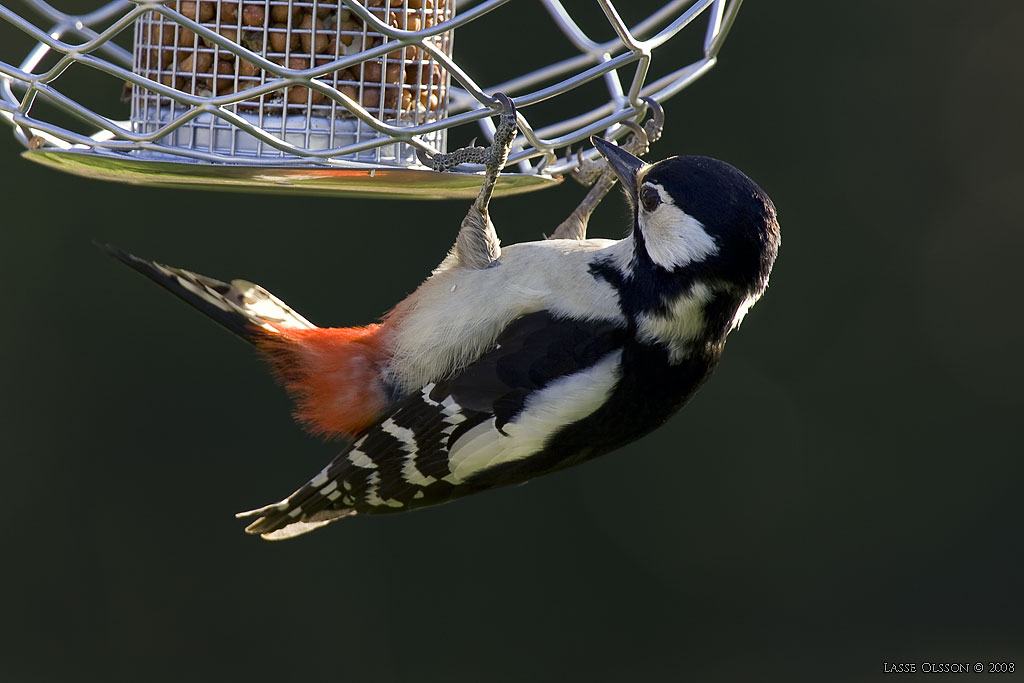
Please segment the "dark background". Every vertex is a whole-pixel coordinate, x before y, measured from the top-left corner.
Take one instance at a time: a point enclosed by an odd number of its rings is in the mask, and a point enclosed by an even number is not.
[[[336,448],[307,437],[290,421],[287,401],[246,346],[94,249],[94,239],[209,275],[258,281],[320,324],[368,323],[417,286],[450,246],[466,203],[335,200],[144,189],[74,178],[23,161],[10,134],[0,134],[4,183],[0,261],[3,331],[0,341],[1,548],[0,677],[8,681],[318,680],[373,681],[874,680],[888,663],[1016,661],[1023,668],[1020,395],[1024,372],[1020,290],[1024,4],[1017,2],[749,2],[745,4],[715,70],[668,104],[669,128],[651,156],[704,152],[734,163],[762,184],[778,206],[784,241],[769,291],[736,334],[714,379],[668,426],[611,456],[537,481],[408,515],[350,520],[290,543],[269,544],[243,534],[232,513],[279,499],[330,459]],[[495,202],[495,219],[505,243],[533,239],[569,211],[583,192],[569,183],[542,193]],[[614,237],[624,230],[622,201],[613,196],[594,218],[592,235]],[[6,24],[0,30],[3,59],[17,62],[25,42]],[[456,49],[492,46],[495,38],[466,34]]]

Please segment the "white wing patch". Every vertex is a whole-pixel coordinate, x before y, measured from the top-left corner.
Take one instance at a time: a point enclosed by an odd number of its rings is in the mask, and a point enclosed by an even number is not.
[[[436,386],[435,383],[431,382],[422,387],[420,391],[423,400],[430,405],[436,406],[440,404],[436,401],[430,398],[430,394]]]
[[[366,469],[375,469],[377,466],[370,458],[367,454],[354,447],[349,453],[347,457],[352,464],[358,467]],[[361,439],[358,443],[362,443],[363,439]]]
[[[528,398],[522,411],[515,419],[502,427],[507,436],[497,432],[494,418],[469,430],[454,443],[449,454],[449,468],[454,478],[461,481],[476,473],[501,464],[526,458],[542,450],[550,437],[567,425],[585,418],[603,405],[621,377],[621,350],[609,354],[589,368],[554,381]]]
[[[365,499],[368,504],[376,506],[403,507],[403,503],[394,499],[382,499],[378,493],[380,482],[379,472],[374,471],[367,479],[368,487],[365,495]]]
[[[422,474],[416,466],[415,461],[418,449],[413,431],[398,425],[392,420],[388,419],[381,424],[382,430],[398,440],[406,454],[403,463],[402,476],[405,481],[415,486],[427,486],[437,481],[434,477]]]

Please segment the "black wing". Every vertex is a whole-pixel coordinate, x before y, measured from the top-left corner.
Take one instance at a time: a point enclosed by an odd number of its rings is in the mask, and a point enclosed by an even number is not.
[[[514,459],[525,459],[542,448],[546,434],[529,432],[534,422],[550,429],[559,415],[574,415],[572,404],[561,413],[546,406],[543,416],[530,415],[531,402],[575,401],[596,382],[610,383],[616,379],[616,354],[626,341],[627,330],[614,322],[565,320],[543,311],[517,318],[498,338],[494,347],[455,376],[433,384],[401,400],[388,416],[370,428],[306,485],[281,502],[239,516],[258,517],[246,530],[271,539],[288,538],[356,512],[373,513],[400,511],[440,503],[483,488],[516,481],[514,473],[501,481],[479,485],[476,476],[491,458],[498,460],[512,447]],[[571,389],[563,398],[555,390],[563,385]],[[603,371],[596,379],[587,373],[596,373],[595,367]],[[507,429],[520,431],[510,437]]]

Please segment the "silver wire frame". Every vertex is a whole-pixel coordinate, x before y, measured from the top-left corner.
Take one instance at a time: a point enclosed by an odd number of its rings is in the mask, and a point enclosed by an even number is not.
[[[520,130],[508,164],[521,174],[560,176],[577,167],[577,155],[568,152],[598,133],[616,139],[629,132],[620,122],[640,119],[647,114],[646,96],[663,103],[711,69],[743,0],[672,0],[632,28],[625,24],[611,0],[596,0],[617,38],[600,44],[584,33],[560,0],[539,0],[552,20],[579,54],[501,83],[483,87],[437,45],[440,33],[472,30],[472,21],[507,4],[510,0],[458,0],[457,13],[452,19],[418,31],[399,30],[381,21],[357,0],[336,0],[388,40],[382,44],[314,68],[295,70],[280,66],[159,3],[116,0],[86,15],[66,15],[42,0],[27,0],[27,4],[51,26],[45,30],[0,4],[0,18],[26,33],[37,44],[17,67],[0,60],[0,116],[13,126],[16,139],[29,149],[81,150],[87,153],[145,158],[146,154],[212,164],[361,168],[373,165],[351,160],[361,152],[402,142],[429,153],[444,151],[424,141],[427,135],[476,121],[487,139],[494,135],[490,117],[499,108],[492,94],[500,91],[516,99]],[[138,19],[152,12],[266,71],[266,83],[226,95],[200,95],[183,92],[133,72],[133,54],[112,41],[123,32],[132,32]],[[381,57],[405,46],[416,46],[441,65],[451,77],[448,116],[407,125],[388,124],[323,79],[326,75]],[[291,142],[234,111],[233,104],[289,86],[304,86],[322,93],[328,102],[343,108],[376,135],[350,143],[316,149]],[[130,122],[110,120],[55,88],[54,83],[72,64],[82,64],[180,104],[169,122],[141,133]],[[273,158],[238,157],[165,143],[175,131],[204,115],[225,122],[284,154]],[[530,106],[568,93],[598,78],[607,86],[608,102],[582,114],[537,129],[530,123]],[[699,58],[650,83],[645,82],[656,50],[702,16],[707,22]],[[91,137],[33,115],[32,108],[39,99],[99,130]],[[625,85],[620,77],[632,64],[633,76]],[[57,58],[53,65],[37,72],[46,57]],[[589,148],[582,157],[593,158],[597,153]]]

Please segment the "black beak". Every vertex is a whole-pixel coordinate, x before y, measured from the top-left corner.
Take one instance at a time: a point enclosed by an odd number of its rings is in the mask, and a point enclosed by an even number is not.
[[[644,166],[645,162],[604,139],[597,136],[591,136],[590,140],[606,160],[614,171],[625,188],[631,195],[635,195],[638,170]]]

